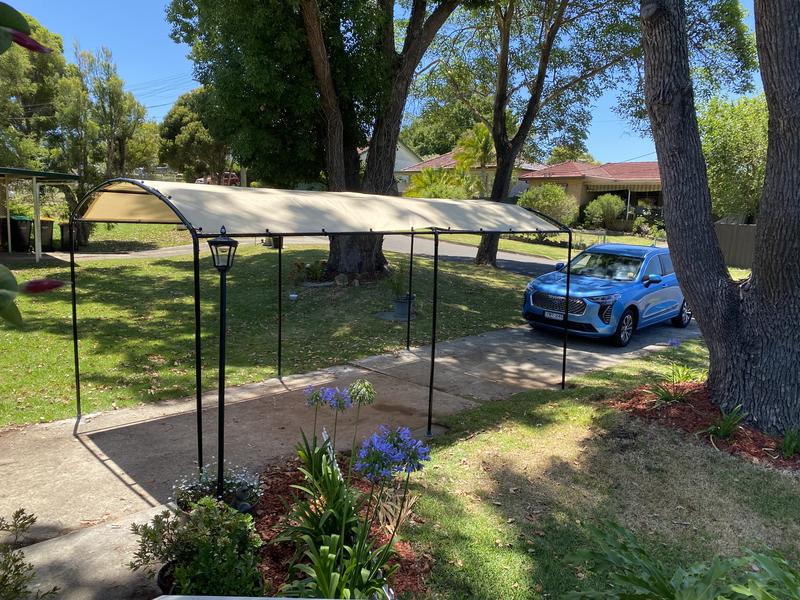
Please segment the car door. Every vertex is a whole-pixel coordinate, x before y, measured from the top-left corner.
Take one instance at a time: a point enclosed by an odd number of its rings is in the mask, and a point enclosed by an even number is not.
[[[658,256],[661,263],[663,282],[665,285],[665,318],[676,316],[679,312],[684,299],[683,293],[679,286],[670,255],[666,253]]]
[[[647,279],[651,275],[660,275],[663,279],[663,267],[657,255],[648,259],[642,272],[642,284],[644,288],[644,294],[640,304],[640,325],[648,325],[654,323],[662,319],[670,303],[668,299],[668,286],[664,280],[658,283],[649,283]]]

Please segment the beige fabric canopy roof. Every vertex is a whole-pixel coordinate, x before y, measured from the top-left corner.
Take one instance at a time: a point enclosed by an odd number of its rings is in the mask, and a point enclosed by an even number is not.
[[[206,235],[217,234],[223,225],[229,235],[280,235],[381,232],[398,233],[435,229],[461,231],[514,232],[552,232],[563,230],[539,215],[514,205],[477,200],[422,199],[343,192],[339,193],[258,188],[248,188],[171,182],[122,180],[107,181],[90,193],[80,209],[79,220],[99,222],[183,223]]]

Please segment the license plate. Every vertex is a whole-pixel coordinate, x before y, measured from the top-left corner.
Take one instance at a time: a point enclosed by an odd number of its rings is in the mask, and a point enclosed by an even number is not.
[[[563,320],[564,316],[564,314],[560,312],[556,312],[546,311],[544,313],[545,318],[555,320]]]

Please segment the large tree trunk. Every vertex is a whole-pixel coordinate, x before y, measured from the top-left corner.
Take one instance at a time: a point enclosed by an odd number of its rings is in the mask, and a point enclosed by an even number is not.
[[[800,29],[800,7],[795,0],[755,0],[757,42],[762,76],[770,114],[767,168],[760,211],[752,278],[741,285],[730,280],[714,230],[706,171],[698,130],[689,68],[684,0],[641,0],[647,105],[661,170],[665,221],[676,272],[710,351],[709,388],[715,402],[726,412],[741,404],[750,422],[768,432],[781,432],[800,425],[800,279],[800,103],[800,46],[797,34]]]
[[[382,272],[387,262],[382,251],[383,236],[375,235],[347,235],[340,235],[330,236],[330,250],[328,268],[331,272],[353,274],[377,274]]]
[[[490,200],[499,201],[509,197],[510,185],[517,154],[509,143],[498,147],[496,161],[497,165],[491,193]],[[496,266],[496,259],[499,246],[500,234],[483,234],[476,254],[475,263],[479,265],[485,265]]]

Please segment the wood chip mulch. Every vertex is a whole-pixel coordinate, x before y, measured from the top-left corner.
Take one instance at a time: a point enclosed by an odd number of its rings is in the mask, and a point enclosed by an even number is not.
[[[292,503],[299,493],[290,486],[302,483],[304,477],[298,470],[299,462],[295,459],[268,468],[261,476],[265,491],[253,512],[256,530],[264,542],[261,551],[260,571],[271,595],[278,594],[280,587],[286,582],[291,561],[295,553],[295,546],[286,543],[276,544],[272,542],[284,526],[283,520],[289,511]],[[425,579],[432,566],[432,559],[429,555],[417,552],[406,540],[396,540],[394,546],[398,557],[394,562],[399,563],[399,567],[391,578],[390,585],[399,597],[405,594],[415,597],[423,593],[426,589]],[[389,533],[374,526],[372,532],[378,546],[389,541]],[[354,487],[363,492],[369,492],[369,484],[364,481],[354,480]],[[344,473],[347,466],[346,461],[341,467]]]
[[[704,383],[685,383],[676,385],[688,393],[683,401],[662,405],[657,404],[655,396],[645,387],[637,388],[606,402],[612,407],[635,415],[645,420],[658,422],[673,428],[680,429],[695,435],[721,451],[737,455],[753,462],[785,470],[800,471],[800,455],[795,455],[791,460],[782,458],[780,452],[781,438],[767,435],[751,427],[744,425],[739,426],[731,439],[726,441],[710,435],[706,431],[721,415],[720,409],[712,403],[710,394]]]

